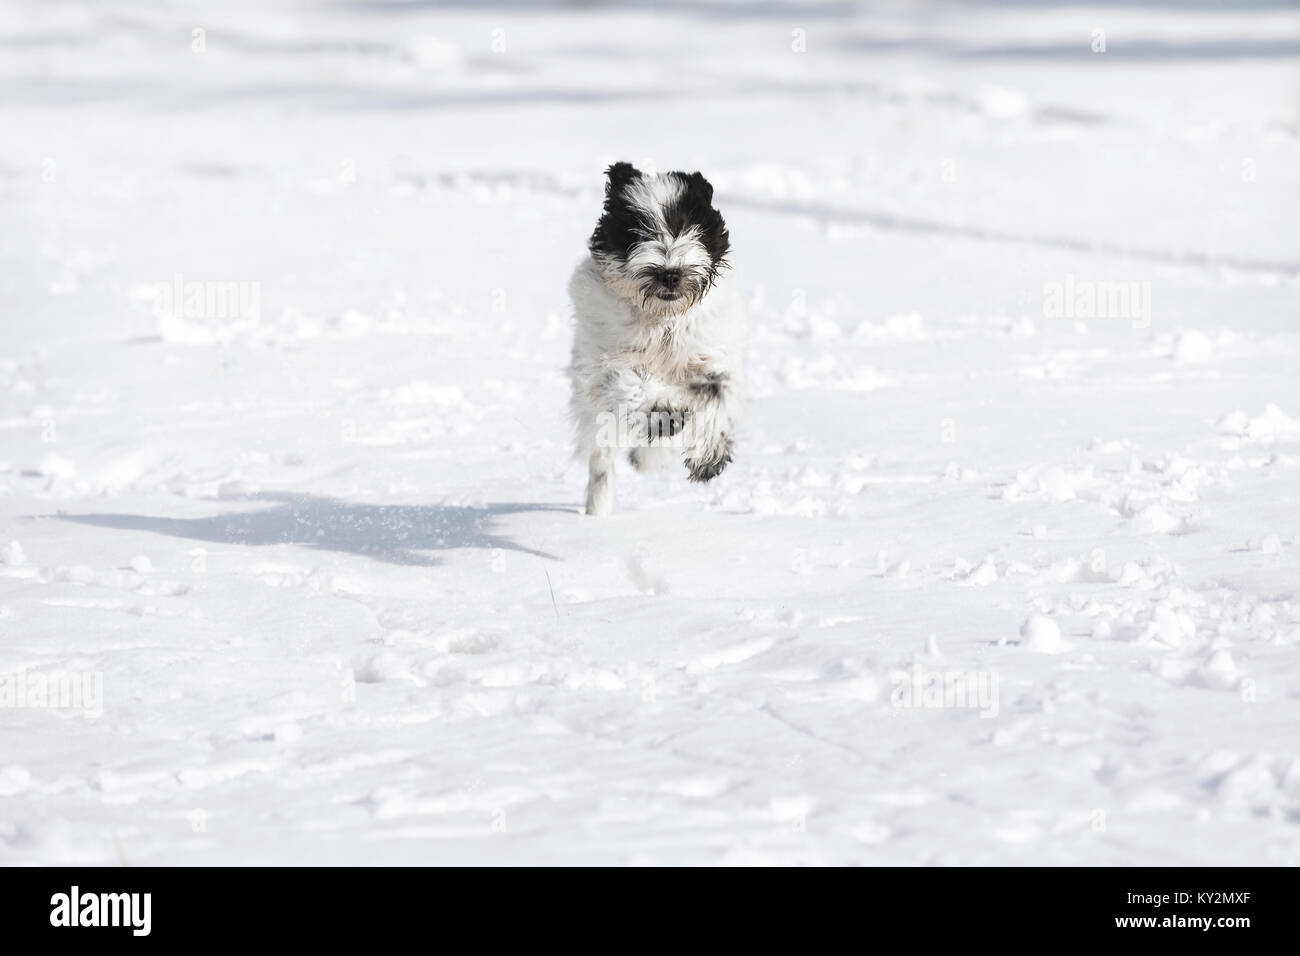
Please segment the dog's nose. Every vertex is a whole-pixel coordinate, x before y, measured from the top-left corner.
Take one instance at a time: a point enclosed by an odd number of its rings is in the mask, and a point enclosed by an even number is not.
[[[664,269],[659,278],[661,283],[667,288],[672,289],[676,289],[680,283],[681,279],[681,271],[678,269]]]

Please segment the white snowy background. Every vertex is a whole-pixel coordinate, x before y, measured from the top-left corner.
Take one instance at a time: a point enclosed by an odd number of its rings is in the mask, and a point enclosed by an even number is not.
[[[1291,3],[634,3],[553,8],[407,2],[7,2],[0,47],[0,681],[70,673],[103,674],[103,715],[33,706],[0,708],[0,864],[458,863],[1300,864],[1300,15]],[[711,485],[620,472],[619,513],[604,522],[580,515],[586,470],[569,458],[564,366],[572,332],[565,284],[597,216],[606,164],[624,158],[645,168],[701,170],[714,182],[752,306],[751,400],[735,463]],[[1149,282],[1151,317],[1054,315],[1046,290],[1066,282]],[[903,682],[951,674],[997,681],[997,708],[899,705]],[[187,315],[158,296],[174,281],[249,283],[257,313]]]

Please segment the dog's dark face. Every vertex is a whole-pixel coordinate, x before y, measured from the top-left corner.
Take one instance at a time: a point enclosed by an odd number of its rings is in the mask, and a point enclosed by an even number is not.
[[[712,204],[713,188],[700,173],[671,172],[655,176],[644,174],[622,161],[609,167],[603,214],[589,241],[590,252],[616,293],[650,314],[673,315],[684,311],[702,299],[727,263],[729,238],[725,222]]]

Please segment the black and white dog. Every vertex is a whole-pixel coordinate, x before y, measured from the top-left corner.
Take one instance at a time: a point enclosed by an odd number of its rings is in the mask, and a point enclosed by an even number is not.
[[[588,243],[590,255],[577,267],[569,286],[577,320],[570,372],[573,386],[571,408],[577,429],[577,455],[589,463],[586,512],[605,516],[613,510],[613,460],[619,448],[630,448],[629,459],[638,470],[658,469],[680,458],[693,481],[709,481],[730,463],[742,391],[746,325],[745,307],[728,259],[730,242],[725,222],[712,204],[713,188],[699,172],[649,175],[621,161],[608,168],[603,213]]]

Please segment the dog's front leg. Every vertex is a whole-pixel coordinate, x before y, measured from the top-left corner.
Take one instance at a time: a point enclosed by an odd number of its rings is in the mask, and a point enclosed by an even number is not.
[[[614,448],[597,447],[592,453],[589,460],[589,476],[586,500],[586,514],[594,516],[607,516],[612,512],[614,500]]]
[[[735,427],[739,411],[738,384],[730,373],[722,368],[711,367],[702,370],[688,384],[686,388],[690,416],[684,460],[691,481],[707,482],[721,473],[732,460]]]
[[[612,513],[614,501],[614,462],[617,451],[623,447],[637,448],[647,443],[647,409],[652,406],[663,389],[663,385],[642,367],[623,364],[610,364],[601,370],[589,395],[596,410],[594,425],[595,433],[591,445],[586,510],[588,515],[603,516]]]

